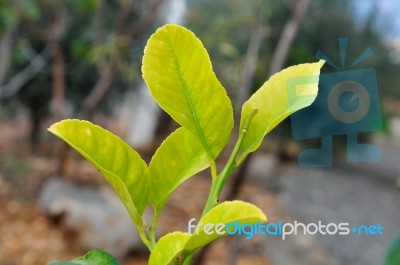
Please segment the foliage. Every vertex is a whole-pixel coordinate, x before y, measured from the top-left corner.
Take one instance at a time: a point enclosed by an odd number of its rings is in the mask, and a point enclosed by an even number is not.
[[[150,16],[151,20],[144,22],[142,16],[150,14],[152,6],[157,1],[148,1],[140,5],[137,1],[77,0],[40,0],[36,1],[26,0],[6,0],[0,2],[0,40],[6,32],[10,32],[9,57],[9,63],[4,69],[0,69],[0,98],[10,99],[24,97],[28,89],[34,98],[36,92],[43,100],[42,106],[51,100],[52,88],[52,79],[56,78],[52,68],[55,64],[54,53],[56,41],[62,51],[63,62],[62,66],[65,70],[65,75],[62,79],[65,84],[65,99],[72,103],[76,113],[81,112],[86,98],[92,93],[97,83],[108,69],[112,69],[112,86],[107,97],[97,109],[109,110],[112,101],[120,97],[123,92],[139,79],[139,63],[131,63],[140,60],[139,54],[131,51],[141,49],[141,42],[153,22],[157,20],[157,16]],[[36,55],[40,55],[47,48],[48,56],[41,56],[46,65],[27,81],[22,82],[15,91],[20,93],[7,93],[7,84],[15,85],[11,81],[19,76],[32,62]],[[6,70],[6,75],[1,79],[1,70]],[[28,95],[28,101],[32,96]]]
[[[387,251],[385,259],[384,265],[395,265],[400,264],[400,236],[397,236],[397,237],[390,245]]]
[[[115,260],[116,259],[104,251],[98,250],[92,250],[83,256],[73,260],[69,262],[59,262],[51,263],[51,265],[103,265],[119,265],[119,263]]]
[[[218,174],[215,161],[230,137],[233,125],[233,110],[226,92],[214,74],[209,57],[200,40],[190,31],[178,25],[165,25],[157,30],[150,38],[145,49],[142,70],[144,79],[153,97],[164,110],[181,126],[164,141],[154,155],[148,167],[138,154],[119,138],[106,130],[87,121],[73,120],[65,120],[52,125],[48,130],[62,139],[80,153],[101,172],[120,197],[130,214],[143,242],[151,252],[149,264],[159,265],[166,264],[190,264],[192,253],[222,236],[217,234],[207,236],[202,230],[197,234],[174,232],[161,237],[157,242],[155,232],[159,215],[174,190],[185,180],[204,169],[210,167],[212,180],[209,196],[199,222],[205,223],[256,222],[267,222],[267,217],[256,206],[240,201],[235,201],[219,203],[219,196],[227,179],[234,169],[238,167],[247,155],[257,149],[265,135],[286,117],[295,111],[308,106],[313,102],[317,94],[319,72],[324,62],[304,64],[288,68],[275,75],[260,88],[243,106],[238,138],[235,146],[223,170]],[[290,98],[286,89],[286,84],[290,79],[299,77],[306,78],[311,91],[308,96]],[[147,225],[141,217],[145,207],[149,204],[154,208],[154,214],[151,226]]]
[[[257,26],[262,27],[266,33],[257,60],[256,71],[253,82],[252,91],[256,90],[265,81],[266,71],[269,67],[273,53],[285,23],[292,14],[293,1],[256,0],[252,1],[240,0],[198,0],[189,2],[189,10],[186,23],[203,41],[209,52],[214,64],[215,70],[221,82],[228,89],[228,93],[235,100],[238,83],[242,75],[248,43],[251,38],[251,29]],[[381,95],[385,97],[399,96],[398,81],[393,80],[399,78],[397,74],[398,64],[390,63],[388,44],[382,37],[393,25],[391,17],[379,17],[373,8],[367,16],[368,21],[362,21],[359,17],[359,9],[363,2],[336,0],[323,0],[319,1],[311,1],[309,8],[288,55],[286,65],[292,65],[315,59],[315,53],[319,48],[340,66],[340,60],[337,39],[341,37],[349,37],[347,66],[359,56],[362,51],[369,47],[374,52],[374,56],[365,61],[359,68],[374,67],[377,71],[380,78],[378,79]],[[389,25],[385,28],[374,28],[374,23],[384,21]],[[336,71],[329,66],[324,68],[325,71]]]

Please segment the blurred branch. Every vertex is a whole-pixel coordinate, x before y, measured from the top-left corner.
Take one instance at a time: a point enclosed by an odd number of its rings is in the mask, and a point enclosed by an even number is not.
[[[43,28],[30,18],[24,11],[20,11],[21,15],[21,21],[26,28],[32,33],[32,36],[38,40],[49,43],[49,42],[53,42],[56,40],[61,40],[65,32],[66,27],[68,18],[67,13],[63,5],[59,4],[59,5],[50,3],[44,4],[42,2],[41,8],[44,13],[43,16],[51,19],[48,23],[50,24],[50,28]]]
[[[99,60],[96,64],[100,77],[88,96],[85,100],[83,105],[82,116],[89,119],[93,114],[96,108],[110,88],[115,78],[117,65],[118,65],[115,60]],[[132,25],[130,32],[130,41],[134,41],[139,36],[145,32],[151,24],[155,16],[162,4],[166,0],[157,0],[152,5],[147,12]],[[117,36],[122,34],[120,32],[120,26],[124,25],[126,20],[129,16],[129,12],[123,10],[129,8],[121,4],[118,13],[122,15],[122,17],[117,17],[113,27],[113,32],[110,33]],[[96,37],[100,33],[102,21],[100,17],[105,4],[102,2],[101,6],[98,11],[96,17],[95,29],[97,30]]]
[[[53,41],[60,41],[62,40],[66,30],[68,22],[68,17],[67,12],[64,7],[60,5],[56,5],[54,8],[53,13],[54,18],[50,31],[50,40]]]
[[[132,14],[132,10],[128,3],[121,3],[118,9],[116,16],[116,18],[114,22],[113,29],[112,31],[116,34],[120,34],[124,31],[121,29],[123,29],[125,24],[125,20]]]
[[[11,97],[17,93],[23,86],[33,78],[47,65],[49,60],[51,57],[51,49],[48,44],[42,51],[41,53],[37,54],[32,58],[27,66],[21,71],[15,75],[13,77],[6,85],[0,87],[0,98],[3,99]]]
[[[249,97],[256,68],[257,62],[258,57],[261,46],[262,41],[265,36],[265,30],[261,26],[257,25],[252,29],[248,44],[244,68],[242,73],[241,82],[238,88],[238,92],[236,106],[235,110],[237,113],[240,109],[245,100]]]
[[[47,3],[43,2],[41,6],[44,16],[50,18],[51,22],[49,28],[43,28],[38,25],[28,16],[22,12],[21,20],[24,26],[31,32],[33,37],[47,44],[46,49],[51,47],[51,52],[53,56],[52,69],[52,75],[53,79],[52,88],[52,104],[54,113],[57,120],[63,119],[65,115],[64,105],[65,89],[65,79],[64,58],[62,46],[62,41],[68,25],[68,15],[63,5],[53,4],[49,2]],[[37,57],[37,66],[35,74],[41,70],[48,62],[44,63],[44,59],[40,61],[41,57]],[[28,79],[31,79],[34,75],[33,76]]]
[[[94,36],[93,36],[95,44],[96,43],[102,43],[100,42],[104,41],[104,21],[106,9],[106,4],[104,0],[99,0],[98,8],[96,11],[95,15],[93,29],[94,27]]]
[[[296,0],[295,1],[291,0],[282,0],[283,2],[287,7],[290,11],[294,12],[295,2]]]
[[[134,23],[130,31],[131,32],[130,34],[132,39],[135,39],[146,31],[151,24],[151,23],[159,10],[159,9],[166,0],[156,0],[145,14],[138,21]]]
[[[14,30],[12,29],[7,29],[9,30],[5,31],[1,37],[0,42],[0,87],[3,83],[5,77],[10,66],[10,57],[12,45],[14,41]]]
[[[287,58],[289,50],[297,33],[302,20],[309,6],[310,0],[298,0],[294,6],[294,10],[292,16],[286,23],[276,47],[275,51],[272,58],[269,74],[270,76],[282,69]]]
[[[110,88],[113,81],[115,77],[115,69],[113,66],[106,64],[100,65],[98,67],[100,75],[99,79],[90,93],[86,98],[83,105],[82,116],[86,119],[91,119],[94,112],[97,106],[103,98]]]
[[[53,51],[52,74],[53,78],[52,89],[52,100],[53,110],[56,120],[60,120],[65,118],[65,109],[64,105],[65,95],[65,69],[64,65],[65,63],[63,51],[63,37],[67,28],[68,21],[68,17],[65,9],[60,6],[56,6],[51,12],[54,17],[54,19],[50,29],[50,34],[48,42],[51,44]]]

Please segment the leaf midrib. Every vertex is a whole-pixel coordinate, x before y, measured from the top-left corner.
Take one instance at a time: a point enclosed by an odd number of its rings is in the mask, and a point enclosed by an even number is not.
[[[185,80],[183,77],[183,72],[177,56],[171,41],[170,38],[169,34],[166,34],[167,38],[166,38],[176,66],[179,76],[179,78],[182,84],[186,100],[188,103],[195,126],[196,130],[197,131],[200,138],[200,141],[205,148],[207,154],[210,159],[214,159],[213,158],[211,151],[199,122],[198,116],[196,111],[189,96],[188,91],[189,90]]]

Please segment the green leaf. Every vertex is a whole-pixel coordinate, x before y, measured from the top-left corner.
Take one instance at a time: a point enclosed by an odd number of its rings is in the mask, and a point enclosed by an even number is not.
[[[83,256],[73,260],[69,262],[55,262],[48,264],[51,265],[119,265],[119,264],[116,259],[109,254],[103,251],[99,250],[92,250]]]
[[[241,201],[228,201],[220,204],[213,208],[205,215],[200,219],[199,223],[205,224],[210,223],[215,225],[219,223],[228,224],[233,222],[237,222],[241,224],[246,223],[255,223],[259,222],[265,223],[267,222],[267,218],[263,212],[259,208],[252,204]],[[215,240],[223,236],[216,233],[209,235],[204,232],[204,229],[199,229],[199,234],[193,234],[192,236],[185,246],[185,251],[193,252],[198,249],[201,248]]]
[[[181,26],[169,24],[159,28],[150,38],[145,49],[142,68],[143,77],[153,97],[164,110],[176,121],[191,132],[199,141],[207,153],[210,161],[214,160],[224,147],[229,138],[233,125],[233,112],[231,104],[226,92],[214,74],[208,54],[201,42],[192,32]]]
[[[150,184],[149,171],[145,162],[141,159],[140,155],[122,140],[110,132],[102,128],[87,121],[73,120],[66,120],[53,124],[48,130],[66,142],[77,151],[99,170],[118,194],[131,216],[135,224],[139,227],[142,225],[141,217],[147,205],[150,189]]]
[[[390,245],[387,251],[385,259],[384,265],[396,265],[400,264],[400,236],[398,236]]]
[[[316,63],[302,64],[287,68],[276,74],[263,84],[261,88],[252,95],[244,104],[242,108],[241,121],[240,129],[242,130],[246,120],[255,111],[257,111],[252,120],[246,134],[240,149],[242,153],[242,157],[246,157],[250,153],[256,150],[260,145],[264,137],[268,133],[282,121],[291,114],[310,105],[316,98],[318,91],[318,84],[320,69],[325,62],[322,60]]]
[[[149,167],[151,179],[151,190],[150,201],[155,209],[158,211],[165,205],[171,194],[179,185],[190,177],[209,166],[207,155],[205,151],[195,137],[186,129],[181,127],[169,136],[161,145],[156,152],[151,161]]]
[[[174,232],[164,236],[158,241],[156,246],[150,256],[149,261],[149,265],[156,265],[177,264],[181,264],[177,262],[183,259],[181,255],[183,249],[188,240],[190,239],[191,235],[187,233],[178,232]]]
[[[237,222],[241,224],[246,223],[267,222],[267,218],[261,210],[252,204],[239,201],[232,201],[219,204],[208,212],[198,223],[198,225],[203,224],[198,228],[198,233],[189,234],[180,232],[168,234],[160,239],[150,257],[149,265],[162,265],[173,264],[187,257],[193,253],[198,249],[225,235],[216,233],[210,234],[206,234],[203,228],[204,224],[211,224],[215,225],[221,223],[226,225],[233,222]]]

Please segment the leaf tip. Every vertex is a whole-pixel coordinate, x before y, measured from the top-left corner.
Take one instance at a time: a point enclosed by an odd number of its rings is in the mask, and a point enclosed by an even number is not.
[[[318,63],[319,63],[319,68],[321,69],[324,65],[326,62],[326,60],[320,59]]]
[[[52,124],[48,129],[47,127],[47,131],[51,132],[52,134],[56,134],[57,132],[57,131],[62,124],[63,121],[66,121],[64,120],[63,120]]]
[[[62,120],[52,124],[49,128],[47,128],[48,131],[54,134],[58,131],[58,129],[67,123],[72,122],[73,122],[77,121],[82,122],[82,120],[74,119],[66,119]]]

